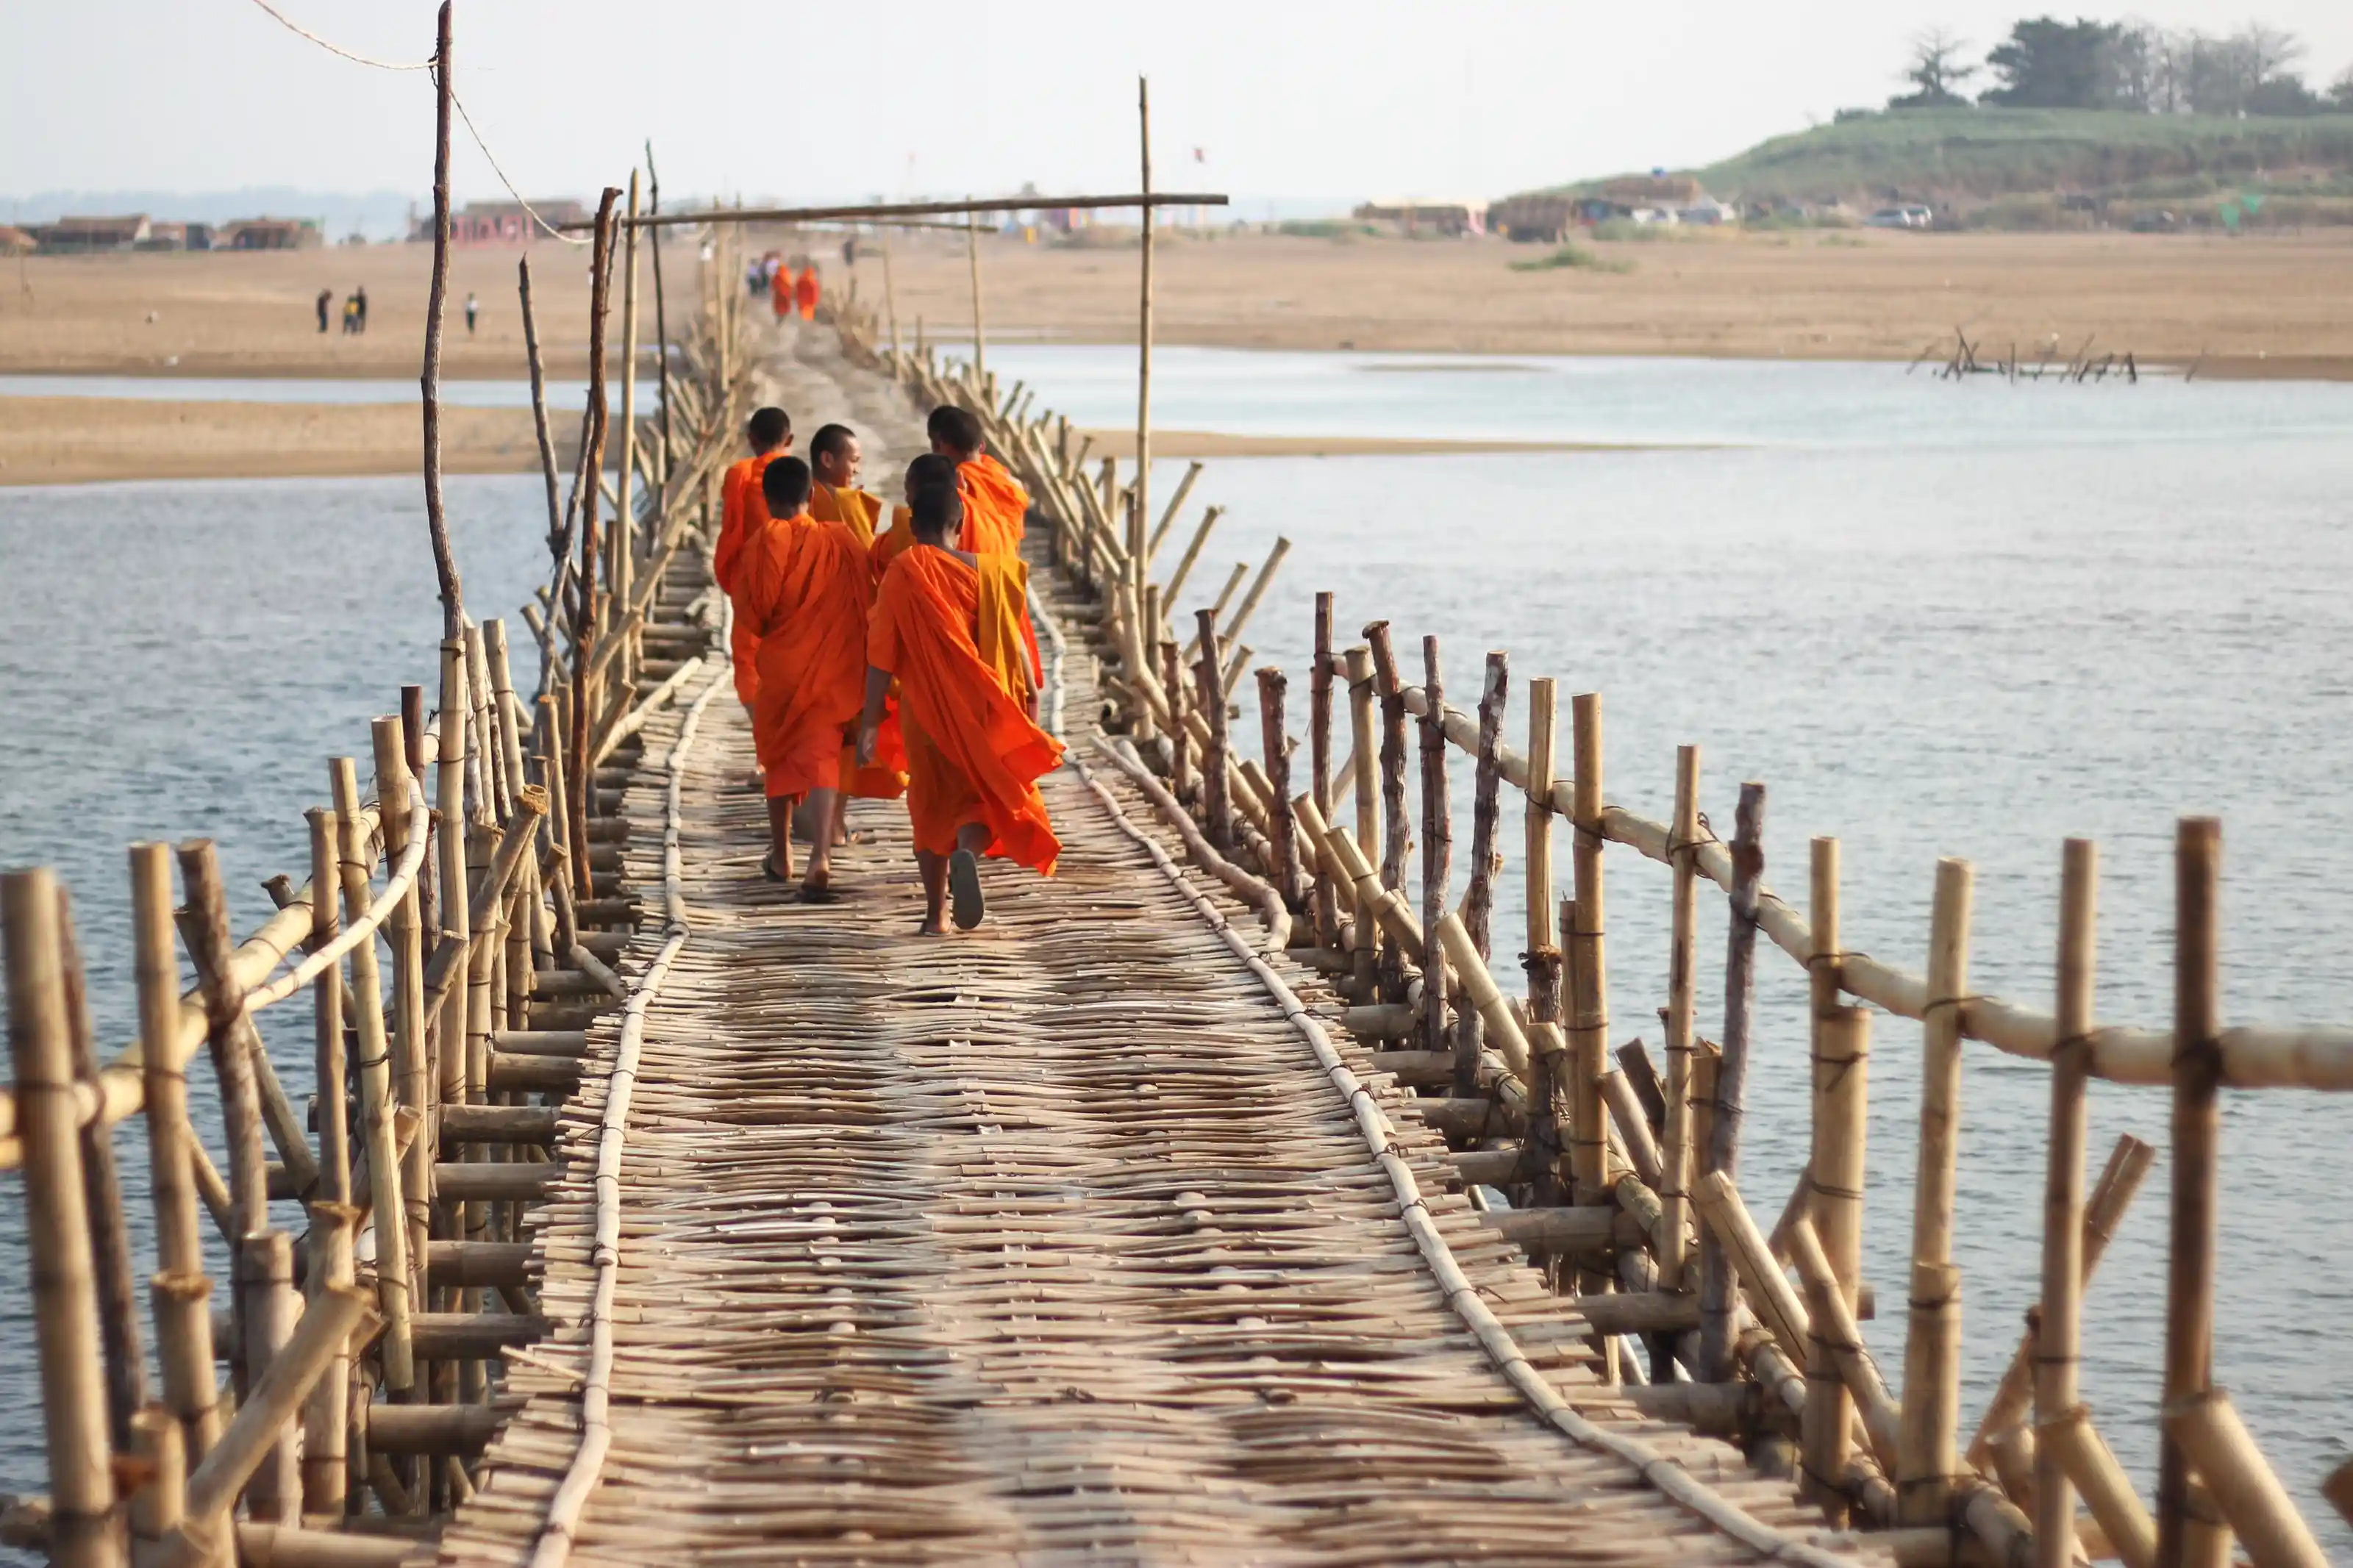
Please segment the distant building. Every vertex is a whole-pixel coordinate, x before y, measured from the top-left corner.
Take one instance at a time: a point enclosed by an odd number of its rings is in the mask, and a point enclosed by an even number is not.
[[[143,251],[176,251],[189,248],[188,238],[189,226],[184,223],[163,221],[152,221],[146,237],[136,244],[135,248]]]
[[[1615,214],[1610,203],[1593,197],[1567,193],[1534,193],[1507,198],[1490,205],[1486,216],[1489,231],[1517,241],[1556,242],[1565,237],[1571,227],[1600,221]]]
[[[263,217],[223,223],[211,236],[209,248],[247,251],[262,250],[293,250],[315,248],[323,245],[323,236],[316,220]]]
[[[1449,202],[1376,201],[1358,205],[1351,216],[1358,221],[1391,223],[1409,232],[1430,232],[1449,237],[1486,234],[1490,205],[1482,201]]]
[[[37,226],[33,231],[44,254],[84,254],[130,250],[150,240],[153,226],[145,214],[119,216],[66,216],[52,224]]]
[[[526,246],[543,237],[521,202],[473,202],[451,216],[451,241],[461,247]],[[547,224],[556,226],[593,221],[594,213],[575,200],[535,201],[530,205]],[[433,221],[429,216],[412,220],[409,240],[428,243],[433,237]]]

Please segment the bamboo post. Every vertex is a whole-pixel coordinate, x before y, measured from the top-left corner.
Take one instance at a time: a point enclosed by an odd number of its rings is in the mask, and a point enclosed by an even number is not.
[[[2193,817],[2179,821],[2177,835],[2176,995],[2171,1137],[2173,1154],[2162,1408],[2171,1414],[2210,1391],[2217,1238],[2220,1144],[2219,893],[2221,828],[2219,819]],[[2170,1420],[2163,1429],[2157,1493],[2158,1568],[2185,1568],[2189,1556],[2190,1460]]]
[[[1181,801],[1188,801],[1193,794],[1193,784],[1187,692],[1188,684],[1183,678],[1179,649],[1175,640],[1164,640],[1158,644],[1162,684],[1168,706],[1172,793]]]
[[[1285,719],[1287,678],[1279,668],[1262,667],[1256,673],[1260,700],[1262,761],[1271,788],[1267,827],[1276,863],[1268,869],[1280,895],[1288,903],[1296,898],[1301,878],[1293,816],[1282,806],[1291,796],[1290,756]],[[1182,738],[1172,738],[1174,744],[1181,748]]]
[[[1527,784],[1525,795],[1525,871],[1526,948],[1524,962],[1527,976],[1530,1016],[1539,1022],[1559,1022],[1556,974],[1559,961],[1554,920],[1556,898],[1552,858],[1552,811],[1549,804],[1556,763],[1556,683],[1552,677],[1539,677],[1527,682],[1528,721]],[[1433,716],[1440,712],[1434,695],[1430,706]]]
[[[1176,518],[1207,465],[1195,459],[1189,465],[1154,529],[1145,547],[1145,564],[1146,571],[1173,530]]]
[[[1609,1002],[1604,932],[1606,929],[1603,879],[1601,702],[1599,692],[1573,696],[1573,860],[1577,923],[1567,939],[1574,952],[1568,965],[1578,979],[1570,1031],[1575,1079],[1572,1166],[1578,1204],[1594,1205],[1610,1201],[1611,1178],[1609,1164],[1609,1117],[1599,1086],[1608,1068]]]
[[[660,480],[667,487],[676,457],[671,426],[671,400],[662,261],[662,228],[656,225],[649,237],[654,289],[661,451]],[[659,181],[649,138],[645,144],[649,213],[659,215]]]
[[[314,1113],[321,1169],[320,1200],[332,1205],[351,1202],[351,1167],[346,1106],[342,974],[335,966],[324,970],[314,985],[313,1010],[314,1061],[317,1089]],[[335,813],[323,807],[306,811],[311,849],[311,926],[310,943],[313,952],[332,942],[338,930],[334,899],[326,891],[338,885],[338,829]]]
[[[1957,1169],[1960,1075],[1960,1004],[1967,994],[1971,868],[1967,861],[1947,858],[1938,862],[1932,921],[1924,1028],[1924,1076],[1916,1173],[1909,1314],[1897,1485],[1901,1523],[1942,1522],[1959,1463],[1956,1453],[1960,1343],[1960,1276],[1950,1261]]]
[[[131,1453],[147,1475],[132,1498],[130,1523],[133,1560],[144,1563],[164,1537],[181,1523],[187,1465],[185,1439],[178,1418],[169,1407],[156,1404],[142,1410],[133,1416]]]
[[[1238,642],[1265,595],[1282,562],[1292,548],[1292,542],[1286,537],[1278,537],[1230,621],[1226,625],[1221,635],[1229,645]]]
[[[1149,565],[1149,546],[1145,531],[1148,521],[1151,469],[1151,377],[1154,322],[1155,214],[1148,204],[1142,209],[1135,486],[1127,543],[1130,570],[1139,588]],[[1148,79],[1139,75],[1138,90],[1141,192],[1150,195],[1152,170]]]
[[[1685,1289],[1688,1191],[1692,1163],[1693,1054],[1695,1003],[1696,860],[1700,845],[1697,800],[1700,748],[1687,745],[1678,747],[1673,820],[1668,847],[1672,870],[1672,924],[1669,976],[1669,1005],[1664,1017],[1666,1071],[1662,1140],[1662,1238],[1665,1245],[1658,1260],[1662,1289]]]
[[[1867,1008],[1833,1005],[1814,1015],[1813,1131],[1807,1210],[1842,1305],[1851,1318],[1859,1307],[1866,1143],[1870,1015]],[[1805,1489],[1809,1500],[1833,1510],[1844,1508],[1842,1481],[1850,1455],[1847,1393],[1819,1312],[1815,1314],[1808,1363],[1809,1403],[1802,1425]],[[1818,953],[1833,960],[1837,952],[1835,839],[1815,839],[1813,924]],[[1817,961],[1817,974],[1831,965]]]
[[[401,1189],[406,1211],[413,1291],[417,1263],[424,1258],[430,1222],[431,1176],[438,1138],[432,1111],[434,1086],[427,1052],[422,921],[415,889],[386,916],[385,931],[393,957],[393,1026],[390,1040],[392,1070],[400,1102],[423,1121],[402,1162]],[[408,847],[410,803],[422,786],[409,769],[397,721],[381,717],[372,723],[372,742],[387,859],[396,859]]]
[[[1424,637],[1426,708],[1421,721],[1420,746],[1423,858],[1421,924],[1424,932],[1433,931],[1448,910],[1451,857],[1451,827],[1440,644],[1434,636]],[[1445,965],[1425,963],[1422,975],[1423,995],[1422,1037],[1427,1049],[1440,1049],[1446,1037],[1447,994]]]
[[[1491,649],[1485,658],[1478,715],[1478,750],[1474,776],[1472,831],[1468,878],[1461,912],[1461,924],[1482,963],[1492,954],[1493,885],[1501,858],[1496,847],[1500,810],[1502,729],[1508,695],[1508,655]],[[1454,1047],[1454,1081],[1457,1093],[1469,1093],[1483,1044],[1485,1020],[1473,1010],[1458,1009]]]
[[[1333,810],[1333,690],[1335,673],[1334,644],[1335,597],[1328,592],[1319,592],[1314,596],[1314,636],[1311,669],[1309,741],[1311,767],[1310,795],[1318,814],[1328,821]],[[1334,948],[1339,942],[1339,893],[1324,867],[1319,846],[1313,846],[1317,864],[1316,935],[1319,945]]]
[[[1803,1363],[1809,1354],[1810,1320],[1727,1172],[1716,1169],[1696,1183],[1694,1195],[1711,1234],[1721,1241],[1757,1317],[1793,1363]]]
[[[1206,509],[1201,521],[1164,591],[1164,603],[1173,607],[1215,527],[1226,509],[1220,506],[1211,506]],[[1320,601],[1328,601],[1329,595],[1319,595]],[[1322,607],[1327,612],[1329,607],[1326,602]]]
[[[132,1442],[132,1420],[147,1400],[129,1231],[111,1129],[102,1119],[94,1118],[80,1129],[80,1149],[107,1387],[110,1441],[116,1450],[128,1450]],[[87,993],[87,979],[67,889],[59,886],[56,916],[69,1053],[75,1079],[84,1092],[100,1092],[99,1065]]]
[[[1203,793],[1206,831],[1212,846],[1224,854],[1232,845],[1231,805],[1229,793],[1227,700],[1221,685],[1220,663],[1212,610],[1196,612],[1201,649],[1195,668],[1197,699],[1208,732],[1203,758]]]
[[[1856,1318],[1810,1218],[1801,1213],[1793,1220],[1788,1234],[1789,1257],[1804,1289],[1814,1353],[1825,1355],[1854,1403],[1870,1449],[1882,1468],[1894,1463],[1901,1415],[1862,1338]],[[1808,1409],[1811,1410],[1815,1368],[1810,1362]]]
[[[150,1288],[164,1398],[181,1425],[187,1462],[199,1460],[217,1437],[219,1420],[210,1308],[193,1164],[195,1135],[188,1121],[185,1064],[179,1050],[180,998],[168,852],[163,844],[134,845],[130,852],[135,960],[141,1026],[142,1070],[158,1266]]]
[[[563,510],[558,475],[546,405],[543,369],[537,334],[528,257],[519,259],[519,293],[536,437],[540,453],[548,510],[548,540],[551,552],[562,560]]]
[[[613,531],[614,542],[608,566],[615,605],[633,603],[633,570],[638,555],[634,486],[637,443],[636,389],[638,313],[637,256],[638,226],[631,220],[624,228],[622,239],[623,339],[621,450]],[[631,169],[628,186],[627,215],[634,221],[639,207],[639,172]],[[625,653],[622,679],[633,677],[632,659]]]
[[[295,1293],[292,1239],[286,1232],[273,1228],[246,1236],[237,1256],[241,1294],[248,1303],[244,1315],[245,1357],[250,1381],[258,1384],[292,1336],[300,1315]],[[253,1519],[299,1521],[301,1515],[301,1425],[290,1422],[279,1428],[266,1458],[248,1480],[244,1497]]]
[[[1361,847],[1377,844],[1377,750],[1374,729],[1373,665],[1369,648],[1360,646],[1348,648],[1342,657],[1343,670],[1348,683],[1355,784],[1355,830],[1356,841]]]
[[[1373,657],[1376,696],[1379,706],[1381,797],[1383,826],[1379,868],[1381,887],[1392,890],[1402,890],[1411,839],[1406,803],[1406,711],[1388,622],[1369,623],[1363,631]],[[1401,1001],[1405,987],[1402,957],[1394,942],[1383,942],[1379,973],[1384,1001]]]
[[[2167,1409],[2163,1425],[2168,1435],[2178,1443],[2257,1568],[2327,1568],[2327,1557],[2289,1496],[2260,1452],[2223,1390],[2210,1387]]]
[[[423,447],[423,479],[429,539],[443,613],[443,636],[454,639],[463,627],[461,584],[449,541],[443,495],[439,386],[441,347],[445,325],[451,227],[449,181],[453,94],[452,5],[445,0],[438,9],[436,56],[436,149],[433,195],[434,237],[420,385]]]
[[[593,248],[590,318],[589,428],[583,453],[584,470],[589,478],[583,489],[582,554],[573,644],[570,752],[567,781],[574,816],[571,834],[575,888],[585,898],[592,888],[586,826],[595,810],[591,735],[598,708],[593,673],[597,626],[596,556],[599,542],[596,511],[601,468],[606,405],[604,374],[605,342],[615,189],[607,186],[601,195]],[[461,817],[451,811],[450,773],[445,758],[443,778],[444,843],[461,838]],[[459,879],[444,879],[448,902],[462,903],[466,896],[460,860]],[[444,664],[444,707],[448,709],[449,671]]]
[[[378,1294],[387,1331],[381,1353],[385,1388],[403,1393],[413,1386],[415,1371],[410,1335],[410,1229],[401,1185],[402,1173],[391,1088],[390,1057],[381,1003],[382,986],[375,942],[355,945],[350,955],[353,993],[363,1000],[354,1023],[363,1126],[369,1163],[368,1206],[374,1218]],[[332,791],[340,821],[341,892],[347,916],[356,920],[368,907],[371,896],[366,849],[359,833],[359,802],[355,770],[350,758],[331,761]],[[323,884],[314,888],[314,897],[322,902],[332,895]],[[447,900],[462,921],[463,898]],[[445,842],[459,831],[445,818]],[[448,885],[464,888],[462,873]]]
[[[99,1331],[99,1304],[84,1177],[59,930],[58,885],[48,869],[0,873],[0,935],[5,935],[9,1039],[23,1171],[34,1313],[50,1488],[51,1524],[50,1562],[73,1568],[124,1562],[111,1469],[106,1380]]]
[[[2063,848],[2056,1011],[2058,1043],[2052,1051],[2039,1320],[2035,1328],[2034,1403],[2038,1427],[2076,1406],[2084,1253],[2082,1231],[2090,1030],[2094,1019],[2097,847],[2089,839],[2069,838]],[[2074,1494],[2063,1466],[2038,1443],[2034,1476],[2034,1517],[2037,1568],[2071,1568],[2073,1546]]]
[[[2088,1409],[2079,1404],[2041,1424],[2038,1437],[2038,1462],[2043,1454],[2068,1479],[2107,1538],[2111,1550],[2130,1568],[2151,1568],[2157,1554],[2157,1530],[2130,1479],[2090,1421]],[[2062,1547],[2073,1547],[2073,1521]]]
[[[1762,839],[1765,788],[1754,781],[1741,784],[1731,855],[1734,874],[1727,936],[1724,1039],[1713,1076],[1708,1142],[1702,1152],[1703,1176],[1694,1192],[1712,1174],[1736,1181],[1743,1118],[1748,1040],[1754,1004],[1754,957],[1758,893],[1763,869]],[[1730,1259],[1720,1240],[1712,1233],[1702,1236],[1701,1380],[1716,1381],[1732,1375],[1737,1306]]]
[[[978,220],[976,213],[967,212],[965,225],[972,309],[974,349],[973,368],[976,378],[986,379],[986,344],[981,274],[977,247]]]

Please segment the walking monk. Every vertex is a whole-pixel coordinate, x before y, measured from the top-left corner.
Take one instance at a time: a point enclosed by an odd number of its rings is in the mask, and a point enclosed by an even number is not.
[[[913,543],[892,559],[879,585],[868,628],[866,689],[857,750],[861,763],[872,757],[884,697],[895,676],[909,765],[908,809],[925,897],[924,934],[943,934],[950,893],[956,927],[970,931],[986,914],[977,859],[992,854],[1051,876],[1060,849],[1035,780],[1060,765],[1063,747],[1035,723],[1036,689],[1016,623],[1025,623],[1026,568],[1017,556],[978,555],[953,547],[964,510],[953,486],[923,484],[912,497]]]
[[[782,408],[766,406],[755,410],[747,422],[746,436],[754,455],[732,465],[722,480],[723,521],[712,556],[712,574],[719,587],[735,602],[739,563],[748,533],[768,519],[761,487],[762,471],[775,460],[790,453],[793,441],[789,417]],[[731,644],[738,697],[747,709],[753,706],[757,685],[756,637],[751,630],[738,601]]]
[[[779,259],[771,258],[770,282],[772,309],[775,320],[780,324],[792,314],[794,307],[794,274],[790,266]]]
[[[846,744],[860,713],[867,658],[867,621],[873,593],[866,551],[845,523],[815,520],[807,510],[812,478],[807,464],[788,456],[769,463],[760,480],[769,520],[751,534],[739,563],[739,615],[754,627],[759,676],[754,714],[755,745],[764,780],[773,844],[764,871],[771,881],[790,879],[796,810],[811,854],[802,886],[803,901],[830,902],[830,865]]]
[[[814,320],[820,295],[820,287],[816,264],[811,260],[807,262],[795,287],[795,298],[801,319],[806,322]]]
[[[809,450],[816,478],[810,503],[811,514],[821,521],[835,520],[846,523],[870,549],[875,541],[882,507],[881,500],[857,488],[863,455],[858,437],[848,426],[828,423],[815,433]]]
[[[975,554],[1017,554],[1025,533],[1025,521],[1031,499],[1027,489],[995,458],[983,451],[983,431],[977,416],[959,406],[945,404],[934,408],[926,423],[933,451],[956,464],[956,483],[965,515],[956,547]]]

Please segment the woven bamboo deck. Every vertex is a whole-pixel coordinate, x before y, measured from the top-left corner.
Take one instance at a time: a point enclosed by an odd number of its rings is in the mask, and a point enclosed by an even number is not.
[[[1764,1560],[1661,1494],[1620,1458],[1579,1446],[1537,1416],[1449,1302],[1401,1217],[1398,1194],[1300,1030],[1137,837],[1161,835],[1143,799],[1096,769],[1118,810],[1069,766],[1044,784],[1067,852],[1053,880],[992,867],[988,925],[954,940],[923,939],[903,810],[861,802],[851,821],[875,836],[836,858],[843,903],[804,907],[757,874],[764,837],[744,714],[725,695],[707,706],[682,773],[678,825],[688,939],[646,1016],[624,1153],[609,1448],[568,1555],[577,1564],[1157,1561],[1346,1563],[1462,1561],[1690,1563]],[[525,1564],[579,1447],[596,1214],[590,1163],[607,1090],[594,1068],[565,1119],[570,1173],[540,1216],[543,1309],[556,1329],[508,1373],[522,1407],[488,1453],[489,1483],[443,1534],[441,1563]],[[1769,1531],[1812,1527],[1786,1483],[1754,1478],[1732,1447],[1644,1421],[1599,1384],[1574,1310],[1472,1211],[1435,1136],[1399,1109],[1394,1136],[1456,1261],[1518,1346],[1580,1414],[1671,1458]],[[667,778],[649,767],[624,808],[638,821],[661,821]],[[1089,659],[1073,658],[1067,712],[1094,712]],[[639,837],[631,880],[659,885],[660,840]],[[666,757],[681,721],[676,710],[649,726],[648,759]],[[1396,1103],[1352,1045],[1341,1047],[1386,1107]],[[620,1028],[608,1018],[594,1048],[608,1068]],[[649,927],[631,953],[641,963],[663,940]],[[1311,1001],[1323,994],[1285,963],[1284,977]]]

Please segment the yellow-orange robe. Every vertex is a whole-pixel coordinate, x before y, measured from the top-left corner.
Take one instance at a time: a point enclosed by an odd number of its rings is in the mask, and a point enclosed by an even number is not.
[[[721,589],[735,601],[739,563],[749,532],[768,520],[762,486],[762,477],[768,463],[787,452],[781,447],[772,451],[737,461],[727,469],[722,483],[723,521],[712,555],[712,576]],[[739,601],[730,645],[739,700],[748,708],[754,704],[757,689],[756,633],[750,630]]]
[[[1018,560],[982,556],[977,570],[946,550],[919,546],[901,551],[883,574],[870,620],[866,654],[871,664],[897,676],[909,765],[908,807],[916,847],[934,854],[953,853],[959,827],[979,823],[991,834],[986,852],[1052,875],[1060,848],[1035,780],[1059,765],[1064,748],[1029,719],[1019,673],[1021,638],[1005,621],[1023,603],[1025,569]]]
[[[1017,554],[1026,532],[1026,516],[1031,499],[1024,487],[992,456],[978,454],[957,466],[957,485],[965,510],[957,547],[976,555]]]
[[[872,590],[864,549],[844,523],[818,521],[804,511],[790,518],[770,520],[753,533],[740,562],[739,613],[756,638],[757,690],[754,709],[754,739],[769,797],[799,796],[813,789],[839,787],[845,737],[862,710],[866,667],[866,626]]]
[[[772,280],[772,308],[775,319],[780,322],[792,313],[794,306],[794,274],[789,267],[779,266]]]
[[[802,272],[795,288],[795,296],[800,316],[805,321],[814,320],[820,295],[820,287],[816,269],[813,266]]]
[[[879,498],[861,490],[836,488],[818,481],[813,486],[809,508],[811,515],[821,521],[839,521],[847,524],[868,548],[873,547],[883,504]]]

